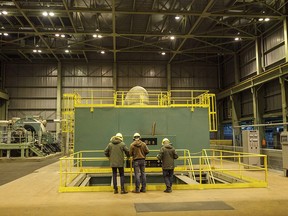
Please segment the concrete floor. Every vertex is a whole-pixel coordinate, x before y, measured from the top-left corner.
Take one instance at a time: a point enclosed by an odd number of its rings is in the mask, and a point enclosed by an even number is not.
[[[194,215],[201,216],[227,216],[225,215],[266,216],[270,215],[277,216],[288,216],[288,178],[283,176],[283,172],[277,171],[269,171],[269,188],[229,189],[189,190],[174,190],[170,195],[161,191],[151,191],[144,194],[137,194],[129,193],[125,195],[118,194],[114,194],[110,192],[93,192],[61,193],[58,192],[59,178],[58,172],[59,168],[59,161],[50,160],[51,164],[45,165],[45,162],[30,162],[26,167],[19,164],[19,161],[15,162],[0,161],[0,179],[6,178],[10,175],[29,169],[32,172],[21,177],[17,176],[14,180],[7,183],[3,183],[0,187],[0,215],[3,216],[31,216],[35,215],[39,216],[58,215],[93,215],[102,216],[119,215],[130,216],[134,215],[163,216],[175,215],[180,216]],[[163,203],[163,205],[169,205],[169,203],[186,202],[201,202],[204,201],[222,201],[233,208],[232,210],[204,210],[157,212],[136,213],[135,203]],[[35,170],[28,167],[36,165],[41,167]],[[21,167],[18,171],[14,167]],[[3,169],[5,165],[6,171]]]

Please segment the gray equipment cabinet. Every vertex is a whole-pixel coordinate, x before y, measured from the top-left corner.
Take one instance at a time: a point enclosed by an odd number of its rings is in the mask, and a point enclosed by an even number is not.
[[[243,130],[242,133],[242,138],[243,152],[249,153],[252,154],[260,154],[260,148],[259,131],[257,130]],[[250,157],[244,157],[243,160],[244,163],[250,165],[256,166],[260,166],[260,157],[258,156],[252,157],[248,156]]]
[[[283,166],[284,176],[287,177],[288,177],[288,133],[287,131],[283,131],[280,135],[280,140],[282,147],[282,154]]]

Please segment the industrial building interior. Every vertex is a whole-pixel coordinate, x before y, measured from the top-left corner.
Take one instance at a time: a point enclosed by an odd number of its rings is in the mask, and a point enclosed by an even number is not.
[[[0,2],[0,170],[0,215],[128,215],[262,215],[287,215],[288,187],[288,134],[287,130],[288,72],[288,32],[287,16],[288,2],[284,0],[75,0],[11,0]],[[118,132],[122,133],[127,147],[133,140],[133,133],[138,132],[151,151],[146,158],[147,192],[136,194],[131,192],[135,186],[131,159],[125,158],[125,184],[128,194],[113,194],[111,168],[103,152],[111,137]],[[169,138],[179,155],[175,169],[172,194],[163,193],[164,187],[161,164],[156,158],[163,138]]]

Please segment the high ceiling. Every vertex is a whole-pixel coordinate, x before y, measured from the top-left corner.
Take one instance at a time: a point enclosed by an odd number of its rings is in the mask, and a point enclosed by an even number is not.
[[[12,0],[8,1],[0,1],[0,47],[0,61],[24,61],[31,62],[40,61],[64,61],[68,60],[89,62],[94,61],[106,61],[110,62],[127,61],[163,61],[167,63],[178,63],[192,61],[199,61],[215,63],[219,56],[232,55],[240,49],[253,43],[257,37],[281,24],[286,17],[284,13],[288,1],[280,0],[146,0]],[[262,20],[259,18],[269,18],[269,21]],[[44,17],[43,12],[47,12],[49,14]],[[235,40],[236,36],[240,40]]]

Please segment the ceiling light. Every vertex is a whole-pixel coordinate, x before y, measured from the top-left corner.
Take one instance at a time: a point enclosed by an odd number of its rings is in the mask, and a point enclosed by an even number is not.
[[[265,18],[264,21],[268,22],[269,20],[270,22],[270,18]]]
[[[102,38],[104,36],[97,34],[93,34],[93,37],[96,38]]]
[[[44,16],[49,16],[47,15],[51,16],[54,16],[55,14],[55,13],[51,11],[51,12],[44,11],[42,14]]]
[[[258,21],[263,21],[264,19],[263,18],[259,18]]]
[[[0,15],[3,14],[3,15],[7,15],[9,13],[6,11],[2,11],[1,13],[0,11]]]
[[[175,36],[170,36],[170,39],[173,40],[175,39]]]
[[[161,55],[166,55],[166,53],[165,52],[161,52]]]
[[[34,53],[38,52],[36,51],[38,50],[33,50]]]
[[[61,35],[59,34],[55,34],[56,37],[59,37]]]
[[[60,35],[62,36],[60,37],[65,38],[65,35],[63,34]]]
[[[37,50],[38,53],[41,53],[43,51],[41,50]]]
[[[105,50],[104,52],[102,49],[101,54],[105,54]]]
[[[241,39],[238,37],[237,37],[233,40],[238,41]]]
[[[69,53],[70,51],[69,50],[65,50],[65,53]]]
[[[6,33],[3,33],[4,36],[8,36],[10,34]]]
[[[179,14],[178,16],[177,14],[175,17],[176,20],[179,20],[180,18]]]

